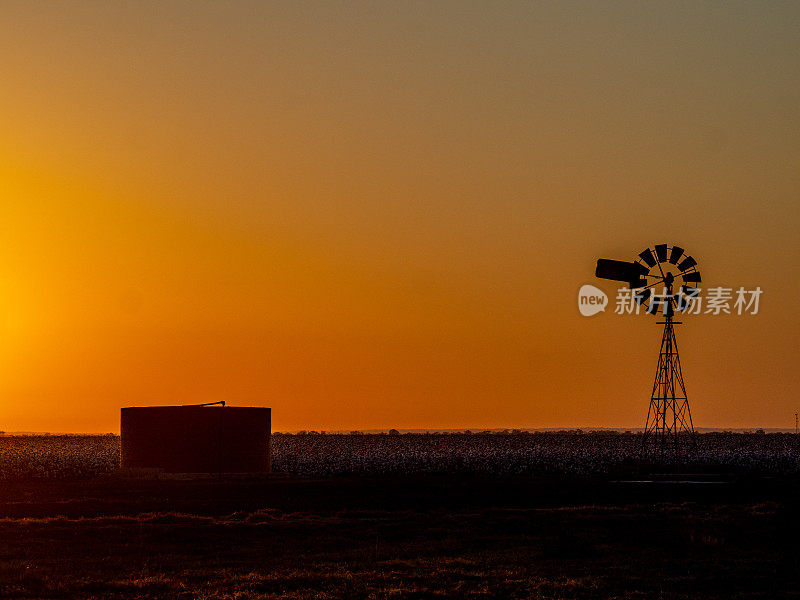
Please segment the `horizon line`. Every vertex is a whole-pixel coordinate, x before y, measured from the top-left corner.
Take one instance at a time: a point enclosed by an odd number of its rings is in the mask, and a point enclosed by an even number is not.
[[[270,434],[296,435],[301,433],[323,435],[339,435],[356,433],[365,434],[387,434],[392,431],[396,431],[401,434],[436,433],[467,433],[478,434],[487,432],[491,433],[514,432],[597,432],[642,433],[644,427],[592,427],[544,427],[540,428],[524,427],[434,428],[389,428],[318,430],[310,429],[286,430],[272,430]],[[120,436],[120,432],[30,431],[0,431],[0,437],[23,436]],[[755,433],[759,431],[766,433],[796,433],[795,428],[777,427],[699,427],[693,430],[697,433],[727,432],[744,433]]]

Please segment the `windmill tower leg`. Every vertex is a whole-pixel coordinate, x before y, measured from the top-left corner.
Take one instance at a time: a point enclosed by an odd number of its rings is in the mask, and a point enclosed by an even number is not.
[[[664,327],[657,366],[643,439],[643,454],[664,459],[674,458],[677,462],[681,455],[681,443],[687,434],[694,434],[692,419],[685,389],[675,335],[672,315],[667,315],[663,323]],[[694,444],[694,436],[691,435],[691,443]]]

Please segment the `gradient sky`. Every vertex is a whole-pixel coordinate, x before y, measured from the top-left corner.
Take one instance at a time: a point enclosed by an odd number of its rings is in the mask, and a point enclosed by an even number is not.
[[[643,426],[661,333],[653,317],[579,316],[575,295],[584,282],[613,292],[614,285],[593,278],[596,257],[630,260],[647,245],[664,242],[683,246],[700,261],[704,286],[762,287],[760,315],[687,318],[677,332],[695,427],[791,427],[798,409],[800,316],[800,4],[792,2],[625,2],[459,2],[346,3],[6,3],[0,14],[0,430],[118,432],[120,406],[217,401],[273,407],[273,429]]]

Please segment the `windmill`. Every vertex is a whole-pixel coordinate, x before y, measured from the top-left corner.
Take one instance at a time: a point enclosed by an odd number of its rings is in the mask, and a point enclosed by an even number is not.
[[[649,314],[662,316],[664,320],[656,323],[664,325],[658,361],[642,443],[642,449],[645,456],[651,450],[663,458],[670,454],[679,459],[681,451],[681,441],[688,436],[694,442],[694,432],[691,414],[685,388],[674,328],[681,321],[674,321],[675,312],[684,313],[701,291],[695,285],[701,282],[701,276],[694,258],[685,254],[683,248],[666,244],[658,244],[639,253],[638,258],[632,262],[601,259],[597,260],[596,277],[628,283],[635,302]],[[677,293],[675,289],[679,278],[681,282]]]

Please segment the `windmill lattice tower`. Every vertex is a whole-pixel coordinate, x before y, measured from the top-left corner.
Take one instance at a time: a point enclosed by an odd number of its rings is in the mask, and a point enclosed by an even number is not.
[[[653,454],[663,458],[673,457],[678,461],[687,445],[695,446],[694,429],[683,377],[674,326],[683,323],[673,320],[676,312],[685,313],[701,290],[688,284],[700,283],[701,279],[696,260],[690,256],[685,256],[682,247],[660,244],[642,251],[634,262],[601,259],[597,260],[596,277],[628,283],[635,301],[640,306],[645,306],[648,314],[663,316],[664,320],[656,323],[664,325],[658,360],[642,442],[642,451],[645,456]],[[674,287],[678,276],[683,282],[676,294]]]

